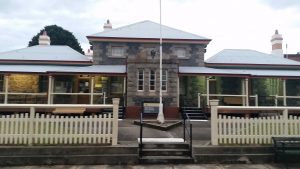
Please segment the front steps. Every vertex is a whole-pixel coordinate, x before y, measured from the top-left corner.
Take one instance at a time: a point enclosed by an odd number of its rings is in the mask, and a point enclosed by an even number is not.
[[[154,141],[152,142],[145,140],[146,141],[139,145],[143,148],[139,150],[140,155],[139,162],[142,164],[178,164],[189,163],[193,163],[194,161],[191,155],[191,152],[189,148],[189,144],[188,144],[184,142],[168,142]]]
[[[207,115],[203,112],[201,108],[195,107],[181,107],[181,112],[184,119],[188,119],[196,121],[197,120],[208,120],[208,119]]]

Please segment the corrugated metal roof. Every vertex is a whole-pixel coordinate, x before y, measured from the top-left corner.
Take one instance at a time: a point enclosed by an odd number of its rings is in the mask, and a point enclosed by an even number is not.
[[[70,66],[63,69],[60,69],[52,71],[50,72],[61,72],[78,73],[76,72],[83,73],[98,73],[111,74],[109,73],[116,74],[122,74],[126,73],[126,65],[93,65],[91,66],[86,66],[78,67]]]
[[[300,70],[280,70],[260,69],[224,69],[218,68],[198,67],[179,67],[179,73],[183,74],[187,74],[212,75],[221,75],[219,76],[226,75],[239,75],[244,76],[263,77],[300,77]]]
[[[264,77],[296,77],[300,77],[300,70],[268,70],[262,69],[264,70],[256,69],[230,69],[227,71],[245,74],[250,74],[251,76]]]
[[[156,39],[160,38],[160,24],[150,21],[146,20],[141,22],[136,23],[126,26],[98,33],[88,36],[89,37],[104,37],[123,38],[152,38]],[[208,38],[190,33],[176,29],[166,26],[162,25],[162,38],[167,39],[180,39],[201,40],[209,40]]]
[[[71,62],[69,61],[84,62],[89,62],[90,60],[89,58],[76,51],[68,46],[48,45],[36,45],[38,46],[34,46],[16,50],[0,53],[0,60],[9,60],[24,61],[24,60],[28,61],[32,61],[36,60],[41,61],[54,61],[61,62],[66,61]]]
[[[248,75],[250,74],[239,72],[231,71],[228,69],[211,68],[205,67],[190,67],[180,66],[179,69],[179,73],[185,74],[189,74],[210,75]]]
[[[60,73],[87,73],[98,74],[96,73],[103,74],[122,74],[126,73],[126,66],[124,65],[101,65],[81,66],[66,66],[46,65],[0,65],[0,72],[9,73],[51,73],[55,72]]]
[[[276,55],[268,54],[260,52],[254,50],[244,49],[225,49],[211,57],[205,60],[206,63],[225,64],[247,64],[268,65],[300,65],[300,62],[295,61],[281,57]]]

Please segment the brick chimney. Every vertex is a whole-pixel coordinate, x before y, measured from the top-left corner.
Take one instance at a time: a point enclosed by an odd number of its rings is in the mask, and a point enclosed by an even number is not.
[[[273,35],[271,39],[272,49],[271,54],[272,54],[276,55],[284,57],[283,56],[282,42],[283,40],[282,35],[278,33],[278,30],[275,30],[275,34]]]
[[[104,31],[111,30],[112,29],[112,25],[108,19],[106,23],[105,22],[103,27]]]
[[[48,36],[46,31],[44,29],[43,34],[42,33],[39,37],[39,45],[50,45],[50,41],[51,43],[50,38],[49,36]]]

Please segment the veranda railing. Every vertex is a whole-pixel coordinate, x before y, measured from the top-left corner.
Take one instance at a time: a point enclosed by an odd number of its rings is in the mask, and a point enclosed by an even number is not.
[[[210,100],[209,97],[235,97],[244,99],[243,101],[243,105],[247,105],[246,101],[247,95],[242,95],[244,94],[239,95],[229,94],[204,94],[198,93],[198,107],[201,107],[201,97],[206,97],[208,101]],[[254,98],[255,100],[254,104],[256,105],[254,106],[258,106],[258,95],[257,94],[249,96],[250,98]],[[209,102],[206,104],[209,105]]]

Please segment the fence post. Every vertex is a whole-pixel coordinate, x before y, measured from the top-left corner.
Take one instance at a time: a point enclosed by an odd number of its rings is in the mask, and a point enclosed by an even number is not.
[[[211,141],[212,145],[218,145],[218,129],[217,131],[218,120],[217,122],[218,111],[217,107],[219,103],[219,100],[210,100],[211,112]]]
[[[288,109],[284,109],[283,112],[283,116],[284,130],[284,136],[288,136],[289,132],[288,134],[288,123],[289,125],[288,120]]]
[[[31,146],[33,144],[34,136],[34,130],[33,132],[34,128],[34,124],[35,112],[35,107],[30,107],[30,111],[29,122],[29,131],[28,140],[28,144]]]
[[[112,145],[117,145],[118,137],[118,117],[119,107],[119,103],[120,99],[118,98],[114,98],[112,99],[113,101],[113,121],[112,136]]]

